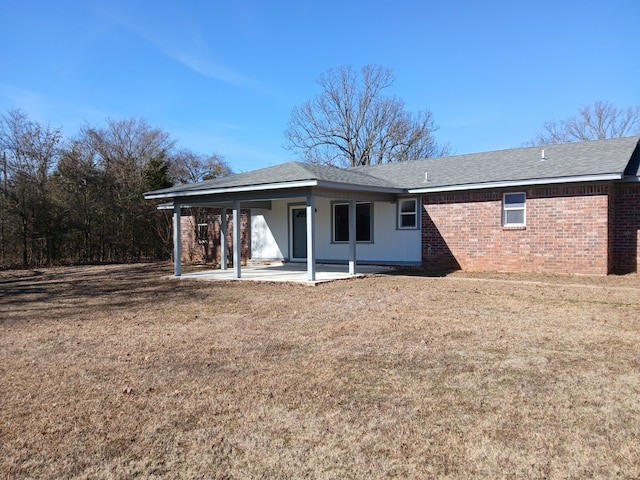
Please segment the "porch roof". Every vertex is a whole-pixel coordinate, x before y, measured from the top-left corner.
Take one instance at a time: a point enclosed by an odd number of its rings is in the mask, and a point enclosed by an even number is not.
[[[165,199],[249,192],[276,190],[316,187],[322,187],[341,190],[358,190],[383,193],[403,193],[405,189],[394,186],[382,178],[371,176],[365,172],[356,170],[297,162],[290,162],[282,164],[188,185],[182,185],[160,190],[145,193],[145,199]]]

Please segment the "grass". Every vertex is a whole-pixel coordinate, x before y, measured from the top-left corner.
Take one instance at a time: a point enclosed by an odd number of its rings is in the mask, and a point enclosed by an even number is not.
[[[0,478],[118,478],[639,478],[640,466],[640,278],[455,274],[444,278],[374,276],[311,287],[270,283],[172,281],[160,278],[171,270],[167,264],[78,267],[0,273]]]

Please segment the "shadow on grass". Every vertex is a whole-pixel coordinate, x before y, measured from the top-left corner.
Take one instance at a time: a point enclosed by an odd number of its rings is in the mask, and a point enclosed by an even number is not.
[[[164,281],[162,277],[171,273],[166,262],[158,263],[65,267],[28,271],[17,271],[15,276],[7,274],[0,278],[0,311],[5,312],[0,317],[0,324],[12,316],[16,318],[35,313],[47,313],[49,317],[55,317],[59,314],[73,314],[99,306],[106,309],[134,308],[146,305],[170,291],[179,291],[181,286]]]
[[[424,277],[431,278],[440,278],[445,277],[461,270],[457,268],[439,270],[427,269],[420,267],[401,267],[384,273],[385,275],[394,276]]]

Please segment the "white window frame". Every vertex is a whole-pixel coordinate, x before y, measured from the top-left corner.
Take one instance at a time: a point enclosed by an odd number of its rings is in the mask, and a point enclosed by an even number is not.
[[[197,242],[200,244],[206,244],[209,242],[208,235],[208,223],[198,223],[197,226]]]
[[[418,199],[414,197],[415,198],[399,198],[397,204],[397,228],[401,230],[414,230],[419,228],[419,219],[418,215],[419,211],[418,203]],[[413,202],[415,208],[411,211],[403,212],[402,209],[403,202]],[[407,218],[412,216],[414,217],[414,221],[412,225],[403,225],[403,218]]]
[[[526,192],[509,192],[503,194],[502,213],[502,223],[503,227],[526,227]],[[522,211],[523,223],[514,223],[508,222],[506,213],[510,211]],[[523,201],[515,206],[511,205],[507,203],[507,197],[515,195],[520,195],[523,197]]]

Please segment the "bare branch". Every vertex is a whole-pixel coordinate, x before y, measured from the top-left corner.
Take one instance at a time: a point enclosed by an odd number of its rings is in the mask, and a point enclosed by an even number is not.
[[[221,155],[214,153],[208,157],[203,155],[197,154],[187,149],[183,149],[171,156],[169,169],[171,178],[178,184],[196,183],[202,181],[225,176],[231,174],[232,170],[226,161]]]
[[[640,135],[640,106],[636,106],[625,109],[618,109],[609,102],[597,101],[594,105],[580,108],[577,116],[561,121],[552,120],[545,123],[543,131],[524,144],[535,146],[539,145],[565,143],[571,142],[597,140],[635,135]]]
[[[448,152],[448,146],[439,147],[432,134],[438,129],[433,122],[431,112],[426,111],[414,116],[404,111],[404,102],[396,98],[384,96],[382,92],[393,84],[393,75],[390,69],[377,66],[367,65],[358,73],[349,66],[329,70],[317,80],[322,90],[315,99],[294,108],[285,133],[286,147],[302,155],[304,159],[311,162],[344,166],[353,166],[409,160],[434,156]]]

